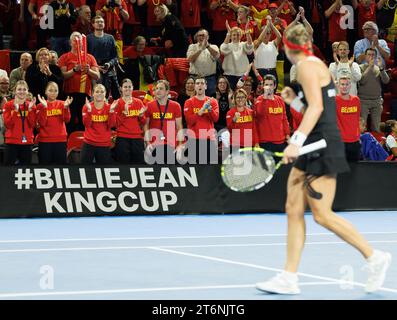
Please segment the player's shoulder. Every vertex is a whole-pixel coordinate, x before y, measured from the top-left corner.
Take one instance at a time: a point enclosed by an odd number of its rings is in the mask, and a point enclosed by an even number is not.
[[[180,106],[179,102],[178,102],[174,100],[169,100],[169,106],[177,107],[181,107]]]

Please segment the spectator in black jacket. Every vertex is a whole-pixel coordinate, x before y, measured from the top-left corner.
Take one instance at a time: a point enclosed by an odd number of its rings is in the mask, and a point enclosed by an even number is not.
[[[158,80],[159,80],[158,73],[158,68],[160,64],[164,64],[164,57],[157,55],[155,55],[153,50],[149,47],[146,46],[146,39],[142,36],[137,36],[133,41],[134,46],[124,51],[124,64],[122,68],[124,72],[118,76],[121,83],[123,79],[127,78],[131,79],[135,90],[139,90],[147,92],[149,89],[149,85]],[[151,78],[147,76],[151,74]]]
[[[150,39],[156,41],[160,41],[165,48],[168,56],[173,57],[186,57],[186,53],[189,45],[188,37],[183,26],[180,21],[175,15],[171,14],[167,6],[165,5],[160,5],[154,8],[154,13],[156,17],[162,24],[162,35],[160,39]]]
[[[58,84],[60,91],[59,97],[62,99],[62,94],[63,77],[61,69],[56,65],[50,63],[50,51],[46,48],[40,48],[36,53],[36,63],[31,64],[26,71],[25,79],[28,84],[31,93],[37,98],[37,95],[45,96],[45,90],[48,82],[52,81]]]

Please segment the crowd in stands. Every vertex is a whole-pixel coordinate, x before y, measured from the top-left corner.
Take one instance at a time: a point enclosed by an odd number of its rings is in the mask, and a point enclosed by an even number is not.
[[[217,163],[225,149],[257,145],[269,151],[283,151],[290,136],[300,123],[302,115],[283,101],[280,91],[287,86],[298,93],[300,88],[296,81],[296,71],[286,58],[283,49],[283,32],[297,24],[302,24],[313,38],[313,46],[307,49],[328,64],[337,88],[337,118],[348,160],[354,162],[362,160],[394,161],[397,157],[397,0],[281,0],[275,1],[261,0],[57,0],[0,0],[0,49],[5,45],[5,34],[14,35],[8,46],[19,55],[19,66],[0,71],[0,142],[4,150],[3,163],[7,165],[30,165],[38,145],[37,162],[44,165],[72,163],[71,153],[80,150],[78,162],[84,164],[134,163],[138,164],[151,163],[153,156],[167,163]],[[88,53],[81,53],[85,37]],[[0,50],[0,66],[5,53]],[[54,22],[52,28],[42,27]]]

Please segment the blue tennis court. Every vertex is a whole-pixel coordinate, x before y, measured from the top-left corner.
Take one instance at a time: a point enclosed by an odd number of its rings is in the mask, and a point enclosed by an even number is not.
[[[41,219],[3,219],[0,224],[0,299],[104,299],[189,300],[214,299],[218,300],[319,299],[397,299],[397,271],[393,260],[382,289],[374,294],[366,294],[363,288],[368,273],[363,269],[365,261],[357,251],[315,223],[310,214],[306,214],[307,238],[299,275],[302,294],[294,296],[269,295],[258,291],[254,288],[255,283],[267,279],[283,268],[286,251],[285,243],[287,223],[285,214],[237,214],[233,215],[191,215]],[[397,211],[372,211],[368,212],[344,212],[339,214],[352,222],[374,247],[391,252],[396,260],[397,254]]]

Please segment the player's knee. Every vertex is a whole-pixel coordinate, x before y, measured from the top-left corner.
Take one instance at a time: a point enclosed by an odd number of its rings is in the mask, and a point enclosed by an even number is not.
[[[328,217],[324,214],[319,212],[314,212],[313,210],[313,218],[316,223],[322,226],[324,226],[328,225],[328,221],[329,221]]]
[[[286,205],[285,210],[289,218],[302,218],[304,215],[304,209],[303,209],[296,205],[294,205],[291,203],[287,202]]]

